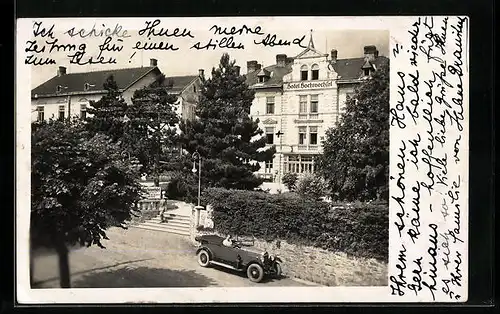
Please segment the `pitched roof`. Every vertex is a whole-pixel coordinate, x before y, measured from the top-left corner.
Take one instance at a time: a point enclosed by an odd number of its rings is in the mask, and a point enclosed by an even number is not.
[[[347,80],[354,80],[358,79],[363,76],[363,67],[367,64],[363,56],[359,58],[339,59],[333,64],[332,63],[333,69],[339,74],[338,80],[342,81]],[[380,56],[369,62],[377,68],[378,68],[384,64],[388,64],[389,60],[387,57]]]
[[[39,97],[50,97],[56,95],[57,87],[58,85],[64,88],[57,94],[59,96],[74,93],[87,93],[89,94],[103,91],[103,85],[106,79],[112,74],[117,84],[120,89],[125,89],[144,76],[152,71],[160,72],[159,68],[150,66],[148,67],[144,67],[117,69],[87,72],[73,73],[65,74],[61,76],[55,76],[32,90],[32,98],[36,95]],[[89,89],[85,92],[84,87],[85,83],[90,84]]]
[[[339,74],[338,81],[350,81],[360,79],[364,74],[362,69],[366,62],[364,56],[359,58],[339,59],[334,63],[332,65],[333,69]],[[283,77],[292,71],[291,63],[283,67],[273,65],[263,68],[272,73],[271,77],[265,83],[259,83],[257,75],[259,71],[258,70],[251,72],[246,75],[247,80],[246,81],[248,85],[257,88],[281,87],[283,83]],[[377,68],[378,68],[384,64],[388,64],[389,60],[387,57],[379,56],[374,60],[369,62]]]
[[[258,74],[259,70],[251,72],[246,75],[246,81],[249,86],[254,85],[255,88],[272,87],[278,87],[282,86],[283,82],[283,77],[288,73],[292,72],[291,64],[283,67],[281,66],[273,65],[263,68],[271,74],[272,73],[268,80],[263,83],[259,83],[258,78]]]
[[[170,92],[175,93],[179,93],[183,91],[186,87],[199,77],[199,76],[195,75],[191,75],[189,76],[176,76],[166,77],[164,82],[164,86],[165,85],[171,86]]]

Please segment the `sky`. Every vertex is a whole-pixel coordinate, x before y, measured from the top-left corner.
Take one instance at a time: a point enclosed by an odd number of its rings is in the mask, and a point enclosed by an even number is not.
[[[367,45],[375,45],[382,56],[388,56],[389,46],[389,31],[384,29],[375,29],[363,28],[364,24],[349,22],[350,28],[339,28],[338,23],[318,23],[317,19],[304,20],[298,19],[281,20],[274,18],[260,18],[249,19],[227,18],[223,19],[201,19],[195,23],[190,19],[163,19],[154,30],[159,33],[162,28],[171,34],[176,27],[189,32],[192,36],[174,37],[150,36],[148,41],[147,30],[140,37],[139,30],[145,28],[147,20],[153,23],[154,19],[89,20],[85,19],[80,23],[75,23],[74,19],[43,20],[41,25],[47,29],[54,23],[53,38],[32,37],[39,47],[45,45],[45,52],[36,55],[41,58],[49,57],[55,60],[56,64],[50,65],[32,66],[30,86],[34,88],[56,75],[58,66],[67,66],[67,73],[85,72],[117,68],[148,66],[150,57],[157,59],[160,70],[168,76],[185,75],[196,75],[199,69],[203,69],[208,76],[213,66],[217,66],[221,55],[226,51],[241,69],[242,73],[246,73],[246,62],[254,59],[265,66],[275,64],[276,53],[293,57],[305,49],[293,43],[293,39],[306,36],[300,45],[307,46],[311,33],[315,47],[319,52],[329,53],[333,49],[337,49],[339,58],[363,57],[363,47]],[[113,37],[108,47],[124,45],[120,52],[106,51],[102,53],[106,60],[110,57],[117,59],[117,64],[104,64],[81,65],[70,64],[68,56],[73,53],[54,50],[49,55],[50,43],[57,39],[57,44],[85,45],[86,58],[99,55],[99,47],[105,40],[105,36],[87,36],[83,38],[68,35],[67,31],[74,28],[74,33],[83,28],[86,35],[94,25],[97,32],[106,27],[114,29],[117,23],[127,30],[127,37]],[[198,43],[201,48],[210,41],[220,40],[226,36],[215,34],[214,29],[210,30],[213,25],[238,29],[244,25],[254,29],[259,25],[264,35],[246,34],[232,36],[236,45],[241,43],[245,49],[231,49],[223,48],[198,50],[190,47]],[[169,43],[179,49],[175,51],[151,50],[137,50],[132,48],[138,43]],[[291,41],[290,45],[273,47],[254,44],[263,40],[267,34],[274,35],[279,39]]]

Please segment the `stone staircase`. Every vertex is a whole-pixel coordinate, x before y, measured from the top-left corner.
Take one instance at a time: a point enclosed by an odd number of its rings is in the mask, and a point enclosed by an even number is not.
[[[177,209],[171,210],[167,210],[164,214],[164,222],[161,221],[161,216],[159,215],[151,219],[139,224],[131,226],[131,227],[142,229],[154,231],[171,233],[186,236],[190,235],[191,212],[191,207],[187,204],[181,202],[167,201],[171,203],[174,202],[173,206]],[[169,207],[173,205],[171,204]]]

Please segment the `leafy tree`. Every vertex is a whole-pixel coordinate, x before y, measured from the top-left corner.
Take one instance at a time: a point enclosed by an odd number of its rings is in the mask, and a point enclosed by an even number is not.
[[[70,287],[70,277],[68,255],[68,248],[77,244],[89,246],[94,245],[104,248],[100,240],[107,239],[105,230],[112,225],[126,228],[122,223],[137,215],[135,205],[140,200],[141,186],[138,180],[139,175],[138,166],[135,159],[124,156],[119,143],[102,134],[91,135],[78,121],[58,122],[53,120],[46,122],[32,124],[31,219],[30,230],[31,248],[45,247],[54,248],[58,255],[60,271],[60,284],[62,288]]]
[[[245,76],[239,74],[239,69],[227,54],[222,54],[218,68],[212,68],[211,78],[203,81],[200,98],[195,111],[198,120],[181,122],[181,129],[183,133],[183,147],[191,154],[197,151],[202,157],[202,184],[206,186],[221,187],[239,189],[253,189],[261,184],[263,180],[253,175],[260,167],[257,162],[271,160],[275,152],[275,146],[266,149],[266,139],[258,125],[258,120],[253,120],[250,116],[250,109],[254,96],[254,91],[247,86]],[[190,154],[186,160],[185,168],[189,169]]]
[[[295,173],[288,172],[284,174],[282,180],[285,185],[289,191],[294,191],[296,187],[296,184],[298,179],[298,175]]]
[[[87,128],[91,133],[103,133],[109,136],[114,142],[122,138],[124,129],[123,120],[127,109],[127,105],[121,94],[121,93],[113,75],[110,75],[103,84],[104,89],[108,92],[98,101],[91,101],[88,109]]]
[[[328,130],[324,144],[324,151],[319,161],[319,171],[327,181],[332,191],[332,199],[349,201],[358,200],[364,201],[369,200],[388,200],[389,160],[389,66],[385,65],[380,68],[357,88],[355,95],[346,101],[346,112],[341,116],[339,124],[335,127]]]
[[[129,120],[125,125],[125,130],[124,135],[126,144],[133,155],[138,157],[144,167],[143,171],[149,173],[154,172],[155,184],[159,185],[160,160],[161,156],[169,158],[172,157],[169,153],[169,148],[177,146],[178,141],[177,128],[179,121],[179,117],[173,108],[178,98],[170,93],[168,83],[166,83],[164,75],[160,75],[152,84],[141,89],[135,91],[132,100],[132,104],[128,109],[126,113]]]

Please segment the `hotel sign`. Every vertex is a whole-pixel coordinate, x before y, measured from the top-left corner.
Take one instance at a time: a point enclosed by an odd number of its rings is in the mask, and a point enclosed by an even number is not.
[[[332,88],[334,85],[334,80],[329,80],[327,81],[309,81],[295,82],[285,83],[284,86],[284,90],[304,90],[315,89]]]

